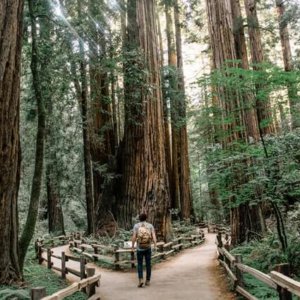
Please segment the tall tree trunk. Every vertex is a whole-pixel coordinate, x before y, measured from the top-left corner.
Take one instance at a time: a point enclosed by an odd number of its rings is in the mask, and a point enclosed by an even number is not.
[[[45,130],[45,101],[42,92],[40,72],[41,63],[39,57],[37,39],[38,39],[37,32],[37,26],[35,12],[36,0],[28,0],[29,11],[31,23],[32,45],[32,50],[31,65],[33,85],[34,92],[37,104],[38,119],[36,143],[35,164],[31,190],[30,203],[25,225],[20,240],[20,265],[23,267],[27,250],[33,236],[38,215],[39,201],[42,181],[44,156]]]
[[[40,74],[41,85],[43,89],[43,97],[45,102],[46,118],[46,135],[45,139],[46,147],[45,151],[46,179],[47,205],[47,209],[49,232],[50,233],[58,235],[64,234],[64,221],[60,196],[59,173],[59,169],[57,159],[57,138],[59,130],[56,130],[60,127],[56,127],[57,121],[54,111],[55,104],[53,97],[53,84],[52,67],[51,62],[55,60],[53,53],[53,27],[50,18],[52,17],[51,12],[50,3],[47,1],[40,2],[41,12],[44,16],[40,18],[40,34],[39,43],[42,47],[40,48],[39,55],[43,70]]]
[[[87,234],[95,234],[95,208],[93,188],[92,166],[91,153],[91,148],[89,128],[88,121],[89,123],[88,112],[88,94],[86,66],[86,61],[85,57],[84,44],[83,40],[81,38],[77,41],[79,42],[80,60],[80,64],[79,68],[80,74],[80,84],[77,83],[77,88],[79,95],[81,109],[82,127],[83,141],[84,163],[85,182],[86,198],[87,220]],[[81,0],[77,0],[77,6],[78,20],[82,20],[82,9]]]
[[[281,45],[284,65],[285,72],[289,72],[293,71],[292,56],[290,42],[289,37],[288,24],[284,17],[285,11],[285,6],[283,0],[276,0],[276,4],[278,16]],[[289,104],[290,108],[292,125],[292,129],[300,127],[300,98],[297,92],[297,88],[294,83],[287,86],[288,92]]]
[[[129,228],[132,224],[132,218],[143,211],[148,213],[149,221],[154,223],[158,236],[168,239],[170,230],[170,215],[168,210],[170,206],[168,179],[166,168],[163,117],[158,50],[155,4],[155,0],[129,0],[127,5],[128,11],[128,18],[127,39],[125,57],[125,130],[123,152],[122,193],[123,197],[120,207],[120,215],[118,220],[122,226]]]
[[[237,59],[241,60],[241,67],[246,70],[249,69],[249,65],[243,24],[240,4],[240,0],[231,0],[234,34],[235,44]],[[248,143],[252,138],[254,142],[258,142],[260,138],[257,117],[255,110],[253,108],[254,101],[255,96],[249,92],[245,92],[241,91],[240,96],[242,100],[242,109],[243,113],[244,125],[246,132],[245,138]],[[260,216],[262,215],[261,205],[253,205],[248,207],[245,205],[244,215],[249,214],[248,221],[249,219],[249,226],[248,231],[259,233],[264,233],[266,227],[264,219]],[[250,159],[246,159],[243,163],[246,170],[251,165],[255,163]],[[253,180],[253,178],[244,178],[248,181]]]
[[[165,149],[166,161],[166,165],[168,176],[168,180],[170,188],[171,194],[171,208],[175,208],[173,201],[172,190],[173,192],[172,185],[172,161],[171,138],[171,134],[170,113],[169,104],[167,92],[167,77],[165,73],[166,71],[164,61],[164,57],[163,40],[160,20],[157,12],[157,24],[159,40],[160,57],[161,75],[162,96],[163,108],[164,127],[165,133]]]
[[[240,0],[231,0],[232,11],[233,23],[235,46],[236,51],[237,59],[241,60],[241,67],[246,70],[249,70],[249,65],[247,49],[244,31],[244,26],[241,11]],[[260,136],[259,135],[258,124],[256,112],[254,108],[255,100],[255,95],[249,93],[249,92],[245,92],[241,94],[243,101],[242,105],[244,112],[244,126],[246,129],[246,138],[248,142],[252,138],[255,142],[259,141]]]
[[[245,45],[240,44],[238,48],[236,44],[241,39],[240,32],[238,37],[233,34],[233,15],[238,16],[238,11],[239,7],[235,7],[236,3],[229,0],[207,0],[207,9],[209,20],[209,29],[213,54],[213,67],[216,69],[222,69],[227,60],[235,62]],[[234,121],[226,126],[223,125],[223,129],[233,131],[236,126],[240,126],[244,122],[243,118],[245,115],[245,109],[241,104],[243,100],[242,95],[237,91],[227,87],[217,86],[212,88],[217,92],[217,98],[215,100],[223,111],[223,119],[230,117]],[[240,204],[236,208],[236,201],[235,197],[230,197],[228,202],[232,205],[230,218],[232,234],[232,244],[238,244],[246,240],[247,236],[247,231],[252,230],[253,224],[257,224],[260,221],[255,214],[249,214],[249,203]],[[223,143],[225,148],[231,148],[231,143],[237,141],[247,143],[246,132],[230,132]],[[243,168],[235,170],[237,176],[233,182],[227,187],[233,192],[247,181],[248,179]],[[246,162],[241,161],[237,161],[229,167],[234,170],[235,165],[246,165]],[[239,114],[232,113],[239,110]],[[246,60],[242,63],[246,66]],[[257,206],[255,209],[258,210]]]
[[[250,44],[251,56],[254,70],[261,70],[260,64],[264,62],[264,58],[262,45],[261,40],[261,35],[259,27],[259,23],[257,15],[256,4],[257,0],[244,0],[247,18],[248,24],[248,29]],[[272,113],[271,109],[270,100],[268,96],[261,97],[260,92],[263,88],[263,84],[256,84],[256,103],[257,115],[259,126],[260,131],[262,135],[273,133],[275,130],[272,118]]]
[[[111,182],[106,179],[109,173],[112,173],[113,162],[115,149],[115,144],[113,126],[113,119],[111,101],[109,90],[109,80],[107,71],[104,71],[104,64],[107,57],[106,51],[107,47],[105,33],[104,16],[99,12],[104,11],[104,1],[100,1],[89,0],[89,14],[100,25],[101,30],[96,27],[94,23],[91,23],[91,31],[93,35],[93,41],[89,42],[90,54],[90,80],[91,102],[91,112],[90,110],[91,122],[90,131],[91,135],[90,139],[91,145],[91,156],[93,163],[93,174],[94,200],[96,212],[96,228],[114,233],[114,221],[111,216],[113,200],[113,195],[111,187]]]
[[[21,279],[21,271],[19,263],[18,230],[18,219],[17,202],[20,178],[20,157],[19,122],[20,92],[20,72],[22,29],[23,0],[11,0],[0,3],[0,66],[0,166],[0,237],[0,243],[1,247],[0,258],[0,284],[7,284]]]
[[[178,81],[178,97],[179,103],[178,111],[180,126],[180,134],[179,132],[180,140],[179,152],[180,158],[179,178],[180,186],[180,193],[181,215],[183,219],[189,219],[193,210],[190,185],[190,173],[189,160],[188,145],[186,111],[186,102],[185,87],[183,69],[182,41],[181,32],[181,27],[179,13],[179,7],[178,0],[175,0],[174,11],[175,28],[176,36],[177,63]]]
[[[172,171],[170,179],[171,203],[171,207],[174,209],[180,210],[180,188],[179,173],[180,151],[180,138],[179,119],[178,112],[179,114],[178,100],[178,80],[177,59],[175,39],[174,30],[174,22],[172,18],[171,11],[172,6],[168,3],[165,4],[166,25],[166,29],[168,49],[168,67],[167,71],[168,87],[166,90],[166,95],[168,98],[170,103],[171,117],[171,141],[172,167]]]
[[[56,235],[60,235],[65,233],[64,228],[64,222],[62,208],[60,199],[60,195],[58,191],[58,184],[57,180],[52,176],[56,173],[52,170],[53,165],[49,165],[48,167],[47,165],[46,176],[46,180],[47,202],[47,208],[48,218],[49,232]]]

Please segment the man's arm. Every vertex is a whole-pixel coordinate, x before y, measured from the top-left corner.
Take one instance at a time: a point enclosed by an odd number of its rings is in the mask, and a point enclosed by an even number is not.
[[[153,226],[152,233],[152,239],[154,244],[154,248],[158,247],[157,246],[157,242],[156,235],[154,227]]]
[[[132,237],[132,249],[134,252],[134,247],[136,240],[136,236],[137,238],[136,234],[135,229],[134,229]]]

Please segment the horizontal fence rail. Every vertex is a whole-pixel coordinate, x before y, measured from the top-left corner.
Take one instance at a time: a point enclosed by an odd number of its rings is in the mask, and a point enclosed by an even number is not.
[[[96,286],[100,286],[100,281],[101,275],[99,274],[95,275],[95,269],[91,268],[90,268],[88,272],[88,278],[82,280],[78,282],[72,284],[68,287],[64,289],[58,291],[51,295],[47,296],[46,295],[46,290],[44,287],[34,288],[31,291],[31,299],[34,300],[58,300],[63,299],[66,297],[70,296],[79,291],[84,291],[88,296],[90,300],[96,300],[96,299],[100,300],[100,296],[96,296]]]
[[[247,299],[253,300],[258,299],[250,293],[245,288],[243,277],[243,273],[249,274],[272,289],[277,290],[278,294],[278,299],[283,300],[292,300],[292,293],[300,298],[300,282],[297,281],[289,277],[289,264],[282,264],[275,266],[276,270],[271,272],[270,274],[266,274],[258,270],[246,265],[242,263],[242,255],[237,255],[233,256],[224,246],[222,237],[222,233],[217,233],[217,248],[219,256],[218,257],[219,261],[226,271],[234,286],[235,291]]]

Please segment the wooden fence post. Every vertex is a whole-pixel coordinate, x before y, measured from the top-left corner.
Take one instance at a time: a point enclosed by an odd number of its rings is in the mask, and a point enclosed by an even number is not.
[[[51,269],[52,265],[51,260],[51,249],[48,248],[47,251],[47,265],[48,269]]]
[[[94,252],[94,254],[98,254],[98,249],[96,245],[92,245]]]
[[[292,293],[291,293],[286,289],[278,285],[277,288],[278,293],[279,295],[279,299],[282,300],[292,300]],[[290,267],[288,263],[284,263],[282,264],[276,265],[274,269],[276,271],[290,277]]]
[[[117,245],[114,249],[115,255],[115,268],[118,269],[120,268],[119,262],[120,258],[120,255],[118,251],[117,253],[118,247]]]
[[[34,245],[35,245],[36,259],[39,259],[39,240],[38,239],[36,240]]]
[[[218,231],[217,238],[217,246],[220,248],[224,247],[223,246],[222,238],[222,234],[219,232]],[[218,251],[219,253],[219,257],[217,258],[223,261],[224,259],[223,254],[220,253],[220,251]]]
[[[31,300],[39,300],[46,296],[46,288],[44,287],[35,287],[37,288],[32,288],[30,292]]]
[[[41,264],[43,263],[42,250],[42,245],[39,245],[38,248],[38,263]]]
[[[66,259],[65,252],[62,252],[61,255],[61,270],[62,278],[65,279],[66,277]]]
[[[96,284],[94,283],[90,285],[89,285],[86,290],[86,292],[89,298],[90,297],[92,296],[95,295],[96,291]],[[95,268],[88,268],[90,267],[86,268],[87,277],[91,277],[95,275]]]
[[[221,248],[223,247],[222,236],[222,235],[219,231],[217,235],[218,247]]]
[[[84,256],[80,256],[80,279],[82,279],[86,278],[85,269],[85,260]]]
[[[235,267],[235,273],[237,280],[237,285],[242,286],[240,287],[244,287],[244,285],[243,274],[241,270],[240,271],[236,265]],[[235,255],[235,261],[236,259],[235,263],[239,263],[242,264],[242,256],[240,255]]]

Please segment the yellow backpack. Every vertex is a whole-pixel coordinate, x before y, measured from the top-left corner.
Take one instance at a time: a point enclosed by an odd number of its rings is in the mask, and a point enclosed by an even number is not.
[[[150,248],[151,247],[151,243],[152,237],[150,229],[144,224],[141,224],[139,228],[138,229],[137,237],[138,243],[139,248],[144,249]]]

